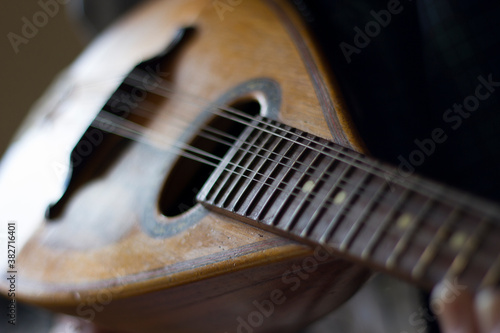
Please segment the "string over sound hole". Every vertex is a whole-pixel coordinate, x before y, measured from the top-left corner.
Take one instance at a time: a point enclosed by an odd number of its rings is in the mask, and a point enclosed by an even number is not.
[[[177,160],[168,177],[160,197],[159,206],[160,212],[167,217],[175,217],[187,211],[197,203],[196,196],[214,170],[219,161],[226,153],[246,126],[238,121],[239,117],[220,109],[220,115],[215,115],[204,125],[200,129]],[[238,110],[250,116],[257,116],[261,110],[261,104],[256,99],[246,99],[230,105],[230,108]],[[245,124],[248,119],[241,118]]]

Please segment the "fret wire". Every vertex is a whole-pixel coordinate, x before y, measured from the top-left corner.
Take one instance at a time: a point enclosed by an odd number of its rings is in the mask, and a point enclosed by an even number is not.
[[[491,274],[490,273],[490,275],[491,275]]]
[[[298,216],[299,212],[302,208],[306,202],[312,201],[314,199],[309,199],[313,193],[315,188],[317,187],[318,181],[315,181],[312,189],[304,195],[304,197],[300,200],[299,204],[295,207],[295,209],[287,223],[283,226],[283,230],[289,231],[290,229],[293,225],[295,220]],[[321,180],[325,173],[328,168],[324,168],[318,177],[316,177],[317,180]],[[311,161],[309,168],[313,168],[313,164]],[[333,161],[333,159],[330,159],[329,166]],[[321,150],[322,151],[324,150],[324,146]],[[319,157],[322,154],[318,154]],[[312,173],[311,177],[311,179],[313,175]]]
[[[261,183],[257,183],[258,190],[255,196],[256,198],[260,198],[261,193],[265,186],[269,181],[269,179],[272,179],[271,183],[278,179],[274,178],[270,178],[277,169],[279,165],[282,167],[286,167],[286,163],[281,163],[285,157],[289,154],[292,148],[295,148],[291,141],[286,141],[285,145],[286,149],[283,155],[277,154],[278,159],[275,162],[277,163],[272,164],[268,174],[265,176],[265,180]],[[253,209],[253,205],[249,204],[244,213],[245,215],[249,215]],[[270,190],[272,187],[271,187],[269,183]],[[288,160],[292,160],[289,157]]]
[[[269,206],[274,202],[273,198],[277,195],[284,193],[283,192],[276,194],[278,190],[283,191],[279,187],[283,182],[290,174],[292,170],[296,171],[300,171],[293,168],[295,164],[299,163],[300,158],[306,153],[308,152],[307,147],[299,146],[302,150],[296,155],[295,159],[285,172],[284,172],[279,181],[277,186],[273,188],[272,193],[269,197],[267,201],[262,208],[257,217],[259,220],[263,220],[264,217],[261,215],[268,211]],[[293,193],[293,185],[292,187],[292,192],[289,194],[292,195]],[[275,224],[275,220],[270,223]],[[287,185],[292,185],[290,184],[284,184]],[[278,208],[278,212],[279,210],[281,208]],[[294,143],[291,144],[294,145]],[[276,214],[273,215],[276,216]],[[298,147],[293,147],[296,148]]]
[[[481,283],[481,288],[493,287],[497,287],[500,283],[500,254],[499,254],[492,266],[491,266],[483,279]]]
[[[436,258],[438,251],[450,233],[453,225],[460,215],[460,211],[455,207],[450,213],[447,218],[443,224],[438,230],[428,246],[425,249],[419,258],[411,273],[413,278],[416,280],[422,279],[433,260]]]
[[[284,212],[283,213],[283,209],[290,200],[294,197],[293,193],[294,189],[296,189],[298,184],[304,179],[306,173],[302,173],[297,179],[293,185],[292,187],[292,191],[289,196],[288,196],[283,200],[282,200],[275,213],[275,217],[272,225],[276,225]],[[312,152],[317,152],[311,149],[308,150],[309,145],[315,141],[310,140],[307,146],[304,150],[304,153],[306,150],[308,155]],[[312,165],[314,162],[320,155],[319,153],[316,153],[309,165]]]
[[[392,218],[400,208],[404,201],[409,197],[410,193],[409,189],[403,188],[404,190],[397,200],[395,205],[391,208],[386,216],[382,221],[380,225],[370,239],[366,246],[361,255],[362,259],[368,260],[373,251],[375,246],[378,244],[379,240],[384,232],[388,229],[389,225],[392,221]]]
[[[278,164],[281,164],[283,166],[287,166],[286,162],[282,162],[283,159],[292,160],[288,156],[275,152],[269,150],[264,148],[261,148],[262,151],[271,153],[268,156],[275,155],[279,158]],[[209,134],[201,133],[197,135],[219,143],[231,146],[231,143],[217,138]],[[306,175],[312,176],[317,169],[316,167],[311,167],[312,172],[306,171]],[[218,134],[221,132],[214,129],[209,129],[205,128],[202,130],[205,130]],[[228,135],[227,136],[228,138],[236,141],[239,138],[234,138]],[[258,153],[254,153],[259,157],[266,157],[266,156]],[[331,176],[332,174],[326,171],[325,176]],[[297,168],[293,168],[293,170],[299,172],[303,172]],[[374,164],[378,164],[378,162],[374,160]],[[262,176],[267,176],[263,174],[259,174]],[[292,143],[288,140],[287,141],[288,143]],[[350,182],[346,181],[347,185]],[[304,165],[303,163],[299,165]]]
[[[207,201],[214,202],[218,198],[220,198],[220,192],[226,183],[232,175],[237,173],[236,169],[238,168],[238,165],[245,155],[241,147],[247,143],[243,141],[236,141],[236,146],[239,146],[231,157],[227,155],[222,158],[219,164],[227,162],[226,166],[224,168],[220,173],[209,192],[207,193],[206,197]],[[251,137],[252,133],[256,130],[253,129],[249,131],[248,135],[245,135],[246,139],[251,136],[250,144],[252,144],[256,141],[258,136],[255,135]],[[236,158],[233,164],[230,162]],[[212,197],[215,195],[215,198]],[[183,149],[186,150],[186,148]]]
[[[479,247],[481,238],[483,237],[486,232],[488,228],[488,223],[486,219],[483,219],[480,224],[468,238],[466,242],[459,252],[455,257],[450,267],[445,276],[446,279],[450,279],[454,277],[459,277],[463,273],[467,266],[470,262],[470,260]]]
[[[252,175],[244,181],[247,185],[240,193],[236,199],[231,207],[228,207],[228,209],[237,211],[242,203],[241,202],[242,199],[245,199],[245,195],[247,194],[249,188],[248,185],[255,181],[255,178],[263,168],[267,161],[273,161],[269,159],[270,152],[276,149],[283,140],[282,138],[278,138],[276,142],[272,145],[274,146],[266,152],[258,162],[255,169],[251,171]],[[269,139],[265,144],[263,144],[260,150],[264,149],[266,144],[269,143]],[[275,139],[274,137],[270,136],[270,139]],[[258,156],[256,153],[254,159]],[[260,175],[264,175],[264,173],[260,173]]]
[[[353,240],[354,236],[358,233],[364,222],[365,222],[369,215],[373,210],[376,205],[381,202],[382,196],[386,191],[389,185],[389,182],[383,180],[382,184],[375,193],[370,200],[365,206],[361,214],[349,230],[343,240],[339,247],[340,251],[346,252]]]
[[[247,148],[243,150],[241,146],[234,154],[239,154],[235,161],[229,168],[225,167],[224,175],[218,178],[211,191],[210,197],[212,202],[216,202],[220,198],[220,194],[222,189],[231,176],[235,173],[237,168],[247,152],[248,152],[258,139],[259,135],[251,136],[257,131],[254,129],[250,129],[247,137],[251,138],[249,143],[247,143]],[[242,146],[246,143],[243,141],[239,144]],[[215,198],[213,193],[216,193]],[[214,187],[217,186],[217,189]]]
[[[264,141],[262,141],[258,146],[254,146],[255,150],[252,155],[248,162],[248,167],[245,167],[245,170],[249,171],[252,175],[245,177],[241,177],[235,182],[234,182],[236,190],[237,191],[233,199],[225,207],[231,211],[235,209],[242,197],[247,191],[249,185],[252,185],[252,182],[255,181],[255,177],[260,171],[264,163],[267,159],[266,155],[262,158],[257,158],[259,152],[269,144],[272,143],[275,138],[273,135],[267,135]],[[251,165],[256,163],[253,167],[253,169]],[[245,187],[242,185],[244,184],[248,185]],[[279,140],[283,140],[280,137]],[[278,144],[276,142],[275,146]],[[246,172],[244,170],[243,174]]]
[[[435,203],[434,199],[428,199],[424,205],[424,206],[412,220],[408,229],[404,233],[397,243],[393,250],[391,254],[386,261],[385,266],[389,269],[394,269],[396,265],[399,258],[402,254],[407,248],[418,227],[421,223],[423,219],[428,212]]]
[[[360,190],[359,186],[355,186],[357,187],[353,190],[342,204],[339,210],[335,214],[335,215],[329,224],[318,242],[323,243],[327,243],[331,238],[334,231],[337,227],[339,223],[341,214],[345,209],[345,208],[350,206],[350,204],[354,197],[358,194]],[[365,172],[362,177],[358,184],[362,185],[366,183],[372,175]]]
[[[221,202],[222,207],[224,207],[233,190],[234,190],[244,174],[244,172],[255,158],[255,156],[251,150],[256,147],[259,140],[263,141],[267,140],[272,136],[268,133],[262,131],[258,131],[257,137],[253,144],[249,145],[243,150],[245,151],[242,155],[242,159],[239,159],[242,164],[237,166],[244,171],[239,175],[232,177],[233,179],[229,185],[228,188],[223,191],[223,194],[220,200],[214,200],[214,202]],[[250,155],[250,158],[247,157]]]
[[[352,168],[352,165],[347,165],[339,176],[332,185],[320,204],[306,224],[306,226],[301,233],[301,237],[305,237],[309,235],[310,231],[319,215],[321,210],[326,207],[327,200],[333,195],[338,188],[341,181],[343,181]]]

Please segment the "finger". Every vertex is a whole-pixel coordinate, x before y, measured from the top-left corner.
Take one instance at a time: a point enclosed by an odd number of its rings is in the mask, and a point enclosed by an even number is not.
[[[443,333],[479,333],[477,322],[474,309],[474,299],[472,295],[465,290],[457,291],[449,288],[449,284],[442,283],[437,286],[434,289],[431,296],[431,305],[432,309],[438,318],[440,327]]]
[[[79,318],[66,315],[57,315],[54,319],[54,323],[49,332],[50,333],[95,333],[94,326],[88,322],[83,320]]]
[[[487,289],[480,292],[477,296],[475,300],[475,306],[478,320],[478,324],[481,329],[481,333],[500,333],[500,291],[491,289]]]

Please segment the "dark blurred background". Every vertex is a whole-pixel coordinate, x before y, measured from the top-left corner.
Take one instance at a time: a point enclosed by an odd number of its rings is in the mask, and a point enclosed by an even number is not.
[[[69,22],[68,18],[65,14],[65,9],[62,5],[58,14],[48,20],[47,24],[39,29],[38,33],[25,44],[19,44],[19,52],[16,53],[8,37],[9,33],[13,33],[22,37],[23,17],[31,21],[34,15],[42,9],[35,0],[23,1],[10,1],[2,0],[1,5],[2,18],[0,22],[0,32],[2,36],[0,47],[0,71],[1,75],[0,104],[0,154],[3,153],[11,137],[32,104],[43,92],[56,74],[73,60],[81,51],[85,43],[83,38],[78,36],[73,24]]]

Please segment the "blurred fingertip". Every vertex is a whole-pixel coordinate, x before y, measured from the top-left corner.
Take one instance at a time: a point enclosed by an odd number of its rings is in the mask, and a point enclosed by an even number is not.
[[[494,333],[500,333],[500,290],[491,288],[488,288],[481,291],[476,295],[475,302],[475,309],[477,316],[479,325],[481,329],[481,332]]]

